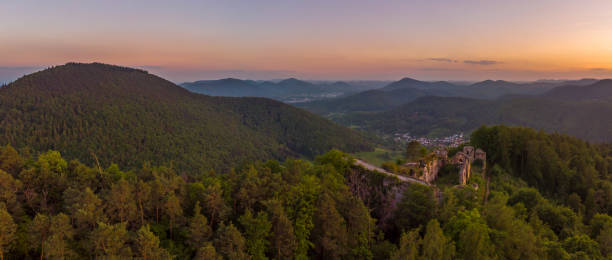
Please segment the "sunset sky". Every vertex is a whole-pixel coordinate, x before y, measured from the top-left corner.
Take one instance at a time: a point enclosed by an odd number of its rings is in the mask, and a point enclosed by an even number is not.
[[[480,80],[487,79],[526,80],[559,78],[568,79],[588,77],[612,78],[612,0],[474,1],[390,1],[332,0],[285,1],[246,0],[198,1],[32,1],[0,1],[0,82],[6,82],[35,70],[72,61],[87,62],[95,61],[143,68],[176,82],[229,77],[256,79],[274,79],[292,77],[315,80],[395,80],[405,77],[427,80]]]

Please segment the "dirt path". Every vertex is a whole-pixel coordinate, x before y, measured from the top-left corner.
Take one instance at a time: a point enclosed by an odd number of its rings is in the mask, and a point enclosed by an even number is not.
[[[367,169],[367,170],[374,171],[382,173],[386,175],[397,177],[401,181],[407,182],[418,183],[424,185],[431,186],[427,182],[411,177],[395,174],[387,171],[381,168],[374,165],[368,163],[359,159],[355,159],[355,164],[363,167]]]

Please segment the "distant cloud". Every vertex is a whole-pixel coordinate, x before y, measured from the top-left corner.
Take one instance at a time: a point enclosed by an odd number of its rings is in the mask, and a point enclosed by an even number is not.
[[[603,68],[591,68],[593,69],[589,69],[589,71],[594,72],[601,72],[608,73],[612,71],[611,69]]]
[[[441,62],[457,63],[459,61],[447,58],[429,58],[428,60],[432,61]]]
[[[452,68],[434,67],[424,67],[422,68],[418,68],[418,70],[425,71],[446,71],[450,72],[465,71],[464,69],[456,68]]]
[[[491,60],[464,60],[463,62],[467,64],[482,65],[493,65],[500,64],[503,62]]]
[[[157,69],[165,69],[165,67],[164,66],[154,65],[142,65],[140,66],[134,66],[134,67],[147,70],[150,69],[156,70]]]

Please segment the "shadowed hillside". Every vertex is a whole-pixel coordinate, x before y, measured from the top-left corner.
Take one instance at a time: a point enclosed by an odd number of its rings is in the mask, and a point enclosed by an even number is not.
[[[225,98],[211,97],[192,93],[170,82],[141,70],[101,64],[82,64],[70,63],[26,76],[0,89],[0,143],[8,143],[17,147],[28,146],[37,150],[57,149],[62,151],[68,158],[76,158],[86,162],[94,162],[94,153],[103,165],[114,162],[126,167],[137,167],[148,161],[154,165],[172,165],[176,168],[191,171],[232,166],[246,160],[256,160],[294,156],[312,157],[333,148],[351,151],[370,149],[369,145],[357,133],[314,115],[275,101],[257,98]]]
[[[459,132],[469,132],[482,125],[501,124],[530,127],[547,131],[564,133],[594,142],[612,142],[612,120],[609,115],[612,114],[612,103],[608,101],[612,95],[607,94],[611,89],[608,79],[586,86],[558,87],[542,95],[536,96],[508,96],[493,100],[453,97],[437,97],[431,96],[419,98],[414,101],[387,111],[375,113],[351,113],[334,118],[341,123],[384,134],[405,133],[410,133],[417,136],[429,135],[440,136],[449,135]]]
[[[433,82],[421,81],[410,78],[404,78],[398,81],[393,82],[382,88],[360,92],[356,94],[325,100],[320,100],[298,104],[297,105],[317,114],[327,115],[331,113],[363,112],[382,111],[390,110],[401,106],[424,96],[453,97],[459,97],[481,99],[496,99],[506,95],[539,95],[559,86],[570,85],[574,87],[579,87],[597,82],[591,79],[585,79],[574,81],[539,81],[523,83],[517,83],[499,80],[495,81],[491,80],[487,80],[468,85],[452,83],[444,81],[437,81]]]

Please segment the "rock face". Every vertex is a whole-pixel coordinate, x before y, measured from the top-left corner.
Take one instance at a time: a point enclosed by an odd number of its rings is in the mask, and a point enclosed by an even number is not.
[[[486,154],[483,150],[479,148],[474,151],[474,147],[470,146],[465,146],[462,152],[458,152],[453,157],[451,161],[454,164],[458,166],[459,170],[459,185],[465,185],[470,177],[471,173],[471,164],[477,160],[482,160],[483,170],[484,170],[486,166]]]
[[[484,170],[486,166],[486,153],[480,148],[476,149],[472,146],[465,146],[462,151],[456,153],[452,158],[448,159],[448,151],[443,149],[435,150],[431,155],[416,162],[409,162],[402,165],[410,169],[409,173],[411,177],[419,179],[429,183],[433,182],[438,176],[439,171],[444,165],[449,163],[455,165],[459,168],[459,185],[465,185],[471,176],[471,164],[477,161],[481,161],[483,169]]]
[[[440,149],[435,151],[431,154],[420,159],[416,162],[407,162],[402,166],[409,168],[409,173],[411,177],[416,178],[425,182],[430,183],[437,179],[439,170],[444,166],[447,161],[447,150]]]

